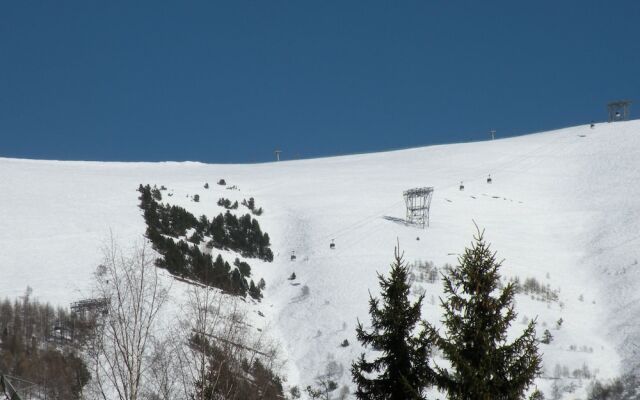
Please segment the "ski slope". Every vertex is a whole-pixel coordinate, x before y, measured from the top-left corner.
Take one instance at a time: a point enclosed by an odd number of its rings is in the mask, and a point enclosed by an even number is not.
[[[124,244],[139,240],[146,228],[137,201],[139,183],[165,185],[173,195],[162,199],[199,215],[213,216],[225,210],[215,204],[220,196],[236,200],[252,197],[266,212],[257,219],[271,238],[275,259],[273,264],[249,260],[256,281],[263,276],[267,284],[264,301],[248,305],[255,325],[266,328],[282,344],[289,384],[308,385],[330,369],[341,386],[350,384],[350,363],[362,350],[354,336],[357,319],[367,323],[368,295],[378,293],[377,273],[386,272],[398,242],[408,262],[430,260],[440,267],[446,263],[455,264],[457,255],[471,242],[475,222],[486,231],[486,238],[504,261],[502,276],[535,279],[559,291],[559,301],[548,304],[524,295],[517,296],[518,319],[513,328],[514,336],[524,328],[524,318],[538,318],[538,334],[548,328],[555,339],[548,345],[542,345],[545,372],[536,385],[548,393],[553,383],[576,386],[570,398],[583,395],[588,379],[554,379],[559,367],[571,372],[584,367],[603,380],[638,366],[636,351],[640,351],[640,187],[640,121],[574,127],[495,141],[435,146],[381,153],[248,165],[211,165],[191,162],[132,163],[74,162],[0,159],[0,295],[19,297],[29,284],[39,299],[62,305],[89,295],[91,274],[102,258],[99,250],[112,231]],[[395,221],[404,218],[403,190],[420,186],[434,186],[430,227],[424,230]],[[420,284],[426,291],[423,317],[438,324],[441,284]],[[221,177],[240,190],[230,190],[215,184]],[[184,284],[174,282],[173,292],[184,290]],[[193,194],[200,194],[200,203],[190,201]],[[295,281],[286,280],[293,271],[298,276]],[[555,324],[560,317],[564,322],[558,331]],[[328,248],[333,238],[337,249]],[[489,173],[494,183],[485,183]],[[351,345],[340,347],[345,338]],[[466,190],[457,189],[462,180]],[[289,260],[293,250],[298,259]]]

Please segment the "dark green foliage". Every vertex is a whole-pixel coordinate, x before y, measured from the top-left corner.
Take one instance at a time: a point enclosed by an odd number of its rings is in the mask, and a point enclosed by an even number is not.
[[[248,201],[245,199],[243,199],[242,204],[242,205],[247,207],[250,210],[254,210],[255,206],[255,201],[253,197],[250,197]]]
[[[230,291],[235,294],[244,296],[247,293],[248,287],[246,279],[242,276],[237,268],[231,272],[230,287]]]
[[[153,244],[154,248],[163,256],[156,261],[157,266],[168,270],[172,274],[180,276],[190,275],[188,257],[190,251],[190,247],[188,244],[181,240],[176,243],[173,239],[164,237],[161,235],[154,235],[153,237],[148,235],[148,237]]]
[[[537,389],[535,389],[529,398],[529,400],[545,400],[544,394]]]
[[[261,291],[261,289],[255,285],[253,280],[250,281],[249,290],[249,295],[253,298],[257,300],[259,300],[263,297]]]
[[[199,202],[200,201],[200,197],[199,194],[195,194],[193,197],[193,201],[195,202]]]
[[[140,207],[143,211],[145,220],[147,224],[147,235],[149,235],[149,231],[152,230],[160,234],[177,237],[185,235],[187,229],[191,228],[196,226],[198,222],[194,216],[183,208],[178,206],[172,206],[159,204],[154,198],[152,194],[152,190],[149,185],[144,186],[140,184],[138,191],[141,193],[139,197],[140,203]]]
[[[450,368],[437,368],[437,385],[448,393],[448,399],[473,400],[522,399],[526,391],[539,373],[541,361],[535,335],[535,321],[531,321],[521,336],[511,343],[507,343],[507,330],[516,317],[514,302],[515,288],[511,282],[500,290],[499,263],[479,232],[471,248],[467,248],[461,257],[457,268],[450,268],[443,277],[446,298],[442,304],[444,311],[443,322],[446,336],[441,336],[429,327],[436,338],[436,343],[450,364]]]
[[[218,199],[217,205],[218,205],[227,209],[237,209],[238,207],[238,202],[236,201],[232,203],[230,202],[232,201],[227,198],[223,198],[225,197]]]
[[[152,198],[157,201],[161,201],[162,199],[162,195],[159,189],[158,189],[155,185],[151,191]]]
[[[256,209],[255,200],[253,197],[250,197],[248,201],[244,198],[241,204],[247,207],[254,215],[259,216],[263,214],[263,210],[262,207]]]
[[[543,333],[543,338],[539,341],[544,344],[550,344],[553,338],[553,337],[548,329],[545,329]]]
[[[261,290],[264,290],[266,286],[266,283],[264,279],[262,277],[258,283],[257,287]]]
[[[346,339],[345,338],[343,342],[341,342],[340,346],[343,347],[348,347],[350,344],[348,340]]]
[[[178,206],[160,205],[158,208],[158,216],[161,229],[160,232],[165,235],[177,237],[185,235],[187,230],[193,227],[197,226],[197,219],[183,208]]]
[[[243,277],[250,277],[251,275],[251,269],[249,264],[245,262],[241,261],[237,258],[236,258],[234,262],[234,266],[236,266],[240,272]]]
[[[357,387],[355,394],[358,399],[408,400],[413,399],[424,399],[424,391],[433,384],[433,372],[428,364],[431,353],[432,337],[424,328],[417,336],[414,331],[421,318],[421,307],[424,296],[420,296],[414,304],[409,303],[410,286],[408,281],[409,271],[396,247],[395,256],[388,278],[381,275],[378,276],[381,289],[382,303],[378,298],[369,297],[369,311],[371,318],[371,330],[367,331],[359,321],[356,331],[358,340],[365,346],[377,350],[378,357],[372,361],[367,361],[363,353],[351,368],[353,380]]]
[[[212,220],[207,229],[207,234],[212,237],[211,244],[216,247],[220,248],[224,247],[225,243],[228,242],[227,235],[225,227],[224,218],[223,214],[220,214]]]
[[[188,241],[196,245],[197,245],[203,240],[203,236],[201,232],[197,230],[196,229],[188,239]]]
[[[268,233],[263,233],[257,220],[252,218],[248,213],[239,218],[227,211],[224,215],[220,214],[214,218],[205,233],[212,238],[211,245],[216,248],[232,250],[238,252],[244,257],[255,257],[269,262],[273,261],[273,254],[270,248],[270,239]]]
[[[143,211],[147,227],[146,236],[152,242],[153,246],[163,257],[158,259],[157,266],[168,270],[171,274],[195,280],[221,289],[230,293],[245,296],[251,287],[247,281],[251,274],[251,269],[248,263],[236,259],[233,269],[219,254],[214,262],[211,255],[202,253],[198,246],[206,237],[210,237],[209,248],[216,247],[240,252],[244,257],[257,257],[267,261],[273,261],[273,255],[269,247],[269,236],[261,232],[258,222],[247,214],[239,219],[228,212],[217,216],[210,222],[204,214],[198,219],[182,207],[158,204],[152,197],[150,185],[140,186],[140,207]],[[250,294],[257,299],[262,298],[261,289],[255,286],[254,291]],[[194,229],[186,241],[178,238],[186,235],[188,229]]]

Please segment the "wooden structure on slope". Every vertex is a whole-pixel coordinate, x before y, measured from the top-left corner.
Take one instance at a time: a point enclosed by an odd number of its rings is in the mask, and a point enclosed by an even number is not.
[[[104,298],[93,298],[91,299],[86,299],[71,303],[70,308],[73,313],[81,317],[85,317],[89,314],[96,313],[106,313],[108,309],[108,300]]]

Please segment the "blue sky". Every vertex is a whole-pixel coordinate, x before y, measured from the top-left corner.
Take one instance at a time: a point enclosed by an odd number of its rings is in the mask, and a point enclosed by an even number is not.
[[[283,150],[283,158],[303,158],[486,139],[491,128],[497,129],[499,136],[510,136],[606,119],[606,102],[626,97],[637,101],[631,117],[640,116],[640,1],[555,0],[519,1],[239,1],[47,1],[4,1],[0,7],[0,157],[84,160],[191,160],[207,162],[256,162],[272,160],[275,147]]]

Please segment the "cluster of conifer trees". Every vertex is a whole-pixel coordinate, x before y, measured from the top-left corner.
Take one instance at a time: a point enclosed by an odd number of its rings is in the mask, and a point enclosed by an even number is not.
[[[262,297],[260,288],[250,279],[251,271],[249,264],[236,260],[232,266],[218,255],[214,261],[211,255],[201,251],[198,245],[208,238],[207,247],[234,251],[247,258],[257,258],[269,262],[273,260],[273,254],[270,248],[270,239],[267,233],[263,233],[257,220],[246,214],[239,218],[228,211],[224,214],[220,214],[210,221],[203,214],[199,219],[183,208],[178,206],[158,203],[154,190],[148,185],[140,185],[138,190],[140,194],[139,201],[147,226],[146,235],[154,247],[162,256],[157,263],[158,267],[166,269],[174,275],[195,280],[210,286],[216,287],[230,293],[243,296],[248,294],[257,299]],[[178,239],[187,235],[189,230],[193,230],[187,241]]]
[[[237,209],[238,207],[239,206],[237,201],[236,201],[232,203],[230,199],[222,197],[218,200],[217,205],[218,205],[227,209]]]
[[[355,394],[358,399],[415,400],[426,399],[427,388],[436,387],[446,393],[448,400],[465,400],[523,399],[540,371],[541,362],[535,330],[535,321],[531,321],[520,336],[511,342],[507,342],[507,330],[516,317],[514,306],[515,285],[511,283],[501,288],[498,270],[500,265],[479,232],[473,246],[465,250],[456,268],[448,268],[443,277],[445,297],[442,302],[443,312],[443,332],[438,331],[429,323],[421,319],[421,308],[424,295],[412,304],[409,300],[409,271],[397,249],[389,277],[379,276],[382,300],[370,297],[371,329],[367,331],[359,321],[357,329],[357,338],[364,346],[377,350],[375,360],[369,361],[363,353],[352,365],[352,376],[357,388]],[[438,365],[430,359],[435,348],[447,362],[447,366]],[[530,395],[530,399],[542,399],[542,394],[535,389]]]

